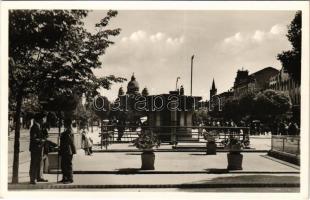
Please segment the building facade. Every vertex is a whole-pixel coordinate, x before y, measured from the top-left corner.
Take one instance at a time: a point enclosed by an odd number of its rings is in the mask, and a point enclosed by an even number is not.
[[[269,88],[274,90],[283,92],[289,96],[291,100],[293,106],[299,106],[300,104],[300,84],[298,84],[291,78],[290,78],[289,74],[285,72],[283,68],[279,71],[279,73],[274,76],[271,77],[269,83]]]
[[[278,70],[272,67],[267,67],[254,73],[249,75],[249,74],[248,70],[238,70],[237,72],[237,76],[236,76],[233,88],[234,94],[234,98],[237,99],[241,97],[243,95],[249,92],[257,92],[262,91],[269,88],[270,82],[270,78],[278,74],[279,72]]]

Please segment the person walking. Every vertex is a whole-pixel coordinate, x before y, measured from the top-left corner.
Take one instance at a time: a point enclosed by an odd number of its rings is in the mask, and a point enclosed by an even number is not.
[[[30,184],[36,184],[36,180],[38,182],[47,182],[47,180],[43,179],[40,173],[41,166],[43,162],[42,163],[43,152],[44,140],[41,128],[42,120],[42,115],[40,114],[35,114],[33,124],[30,130],[30,143],[29,150],[31,155],[30,156],[30,169],[29,173],[30,177]]]
[[[203,136],[203,128],[202,128],[204,125],[202,121],[200,122],[199,123],[198,134],[199,136],[197,137]]]
[[[125,121],[124,121],[121,119],[119,119],[117,124],[118,136],[117,141],[121,141],[122,136],[123,137],[125,129]]]
[[[88,133],[85,127],[82,127],[82,148],[84,149],[85,153],[85,155],[92,155],[92,151],[93,141],[89,134]]]
[[[59,153],[61,157],[61,168],[63,177],[61,181],[59,181],[65,184],[72,183],[73,183],[73,178],[72,163],[73,155],[76,154],[76,148],[74,144],[74,138],[71,125],[72,123],[71,119],[65,119],[64,124],[65,128],[65,132],[61,133],[60,140],[60,146]]]
[[[89,140],[87,134],[88,133],[84,125],[82,128],[82,148],[84,149],[85,155],[90,155],[89,148]]]

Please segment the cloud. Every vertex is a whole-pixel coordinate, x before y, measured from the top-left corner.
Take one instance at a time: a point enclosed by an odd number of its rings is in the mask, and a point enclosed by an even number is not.
[[[164,34],[160,32],[159,32],[155,34],[150,36],[150,40],[153,42],[157,42],[163,40],[161,39],[165,38],[165,34]]]
[[[104,68],[96,71],[96,75],[113,74],[120,76],[128,77],[133,71],[140,80],[142,85],[153,85],[148,83],[148,80],[152,79],[160,70],[162,79],[166,76],[171,76],[171,66],[180,66],[182,61],[181,62],[182,53],[185,48],[186,38],[182,35],[177,36],[162,32],[149,33],[143,30],[137,30],[120,38],[120,40],[110,47],[102,58]],[[143,80],[141,77],[141,71],[143,71]],[[170,81],[169,77],[164,80]],[[140,70],[143,68],[147,68],[147,70]]]
[[[261,30],[257,30],[250,32],[238,32],[233,35],[223,39],[223,40],[219,45],[220,48],[222,52],[227,53],[238,53],[244,51],[248,49],[255,48],[261,45],[272,44],[269,42],[275,43],[287,41],[285,34],[286,34],[287,30],[287,29],[284,25],[280,24],[276,24],[271,27],[268,31]]]
[[[148,43],[156,43],[159,45],[182,45],[180,44],[184,43],[184,36],[176,37],[172,37],[167,35],[167,34],[160,32],[155,33],[153,34],[149,34],[146,32],[142,30],[138,30],[138,31],[132,33],[128,36],[126,36],[122,37],[121,41],[124,43],[137,43],[139,42],[141,46],[141,43],[145,44]]]
[[[286,28],[284,25],[277,24],[275,25],[270,29],[270,33],[276,35],[282,35],[286,34],[287,30],[287,26]]]
[[[176,55],[180,50],[182,46],[185,42],[185,36],[174,37],[162,32],[158,32],[150,34],[142,30],[138,30],[126,36],[121,37],[121,41],[110,47],[107,53],[105,61],[114,65],[120,64],[122,65],[129,62],[135,62],[140,63],[152,61],[157,62],[165,60],[169,60],[169,57]]]

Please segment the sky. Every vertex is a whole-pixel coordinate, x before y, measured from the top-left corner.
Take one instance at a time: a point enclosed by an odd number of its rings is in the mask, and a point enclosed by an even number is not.
[[[140,92],[146,86],[151,95],[167,93],[171,90],[175,90],[177,77],[181,77],[177,86],[184,85],[185,95],[190,95],[190,84],[191,56],[194,55],[193,78],[193,96],[201,96],[204,100],[208,99],[213,77],[219,94],[232,88],[237,69],[245,69],[252,73],[269,66],[280,69],[282,64],[276,59],[277,54],[292,48],[286,36],[288,26],[295,15],[295,11],[167,11],[119,10],[117,17],[113,18],[107,28],[121,28],[121,33],[117,36],[110,39],[116,43],[109,47],[106,52],[101,58],[103,63],[102,68],[93,71],[98,76],[116,75],[127,78],[127,82],[113,85],[110,90],[100,90],[101,94],[108,97],[109,101],[114,101],[118,93],[118,89],[122,86],[126,93],[127,85],[133,72],[140,86]],[[85,25],[88,30],[95,31],[94,24],[100,21],[105,16],[107,11],[95,10],[90,13],[85,20]]]

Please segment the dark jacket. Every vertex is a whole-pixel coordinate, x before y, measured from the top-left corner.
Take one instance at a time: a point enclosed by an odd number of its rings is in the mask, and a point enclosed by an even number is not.
[[[71,129],[68,129],[62,133],[60,139],[60,145],[59,154],[62,155],[71,155],[76,154],[76,148],[74,144],[74,137]]]
[[[36,124],[38,123],[34,123],[30,130],[30,144],[29,149],[31,152],[36,151],[41,151],[44,143],[42,140],[42,133],[39,126]]]

